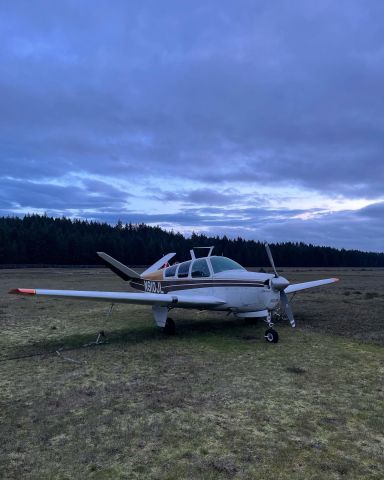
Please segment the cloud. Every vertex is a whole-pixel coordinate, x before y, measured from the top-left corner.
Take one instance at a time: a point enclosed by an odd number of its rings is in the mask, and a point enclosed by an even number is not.
[[[105,205],[124,208],[126,205],[126,200],[129,195],[111,186],[99,181],[85,181],[83,186],[57,185],[46,183],[37,183],[24,180],[1,178],[0,202],[5,207],[19,209],[28,209],[35,210],[44,209],[47,211],[60,211],[61,214],[65,214],[66,209],[88,209],[91,211],[98,208],[103,209]]]
[[[377,221],[377,220],[381,223],[383,223],[384,215],[384,202],[379,202],[370,205],[364,208],[363,208],[357,212],[358,215],[365,218],[366,220],[370,220],[372,219]]]
[[[266,200],[259,196],[251,196],[240,192],[239,190],[231,188],[224,189],[220,191],[217,188],[216,190],[207,187],[188,190],[164,190],[155,188],[151,190],[155,199],[162,201],[173,202],[179,202],[187,206],[199,205],[220,206],[227,205],[252,204],[260,203]]]
[[[71,2],[15,2],[0,8],[0,168],[2,209],[11,212],[16,208],[66,210],[102,215],[116,206],[115,212],[153,218],[153,203],[143,201],[144,196],[161,199],[165,221],[191,227],[220,223],[225,231],[225,217],[203,216],[204,207],[226,207],[229,229],[232,221],[247,232],[296,237],[300,231],[307,238],[323,238],[319,224],[328,229],[329,241],[372,245],[361,229],[350,238],[333,224],[331,215],[308,220],[292,219],[292,207],[283,208],[276,218],[270,211],[271,203],[277,204],[288,189],[301,190],[311,196],[380,202],[384,197],[384,98],[381,91],[384,80],[384,34],[382,23],[384,4],[378,1],[343,0],[339,2],[275,1],[227,0],[192,3],[186,7],[176,0],[109,3],[98,0],[79,4]],[[339,221],[353,229],[359,217],[367,231],[374,231],[379,207],[367,207],[355,214],[347,214]],[[247,221],[256,221],[248,207],[259,207],[261,219],[267,216],[271,226],[254,229]],[[66,185],[67,176],[82,178],[83,183]],[[311,209],[302,202],[303,213]],[[170,188],[161,187],[170,180]]]

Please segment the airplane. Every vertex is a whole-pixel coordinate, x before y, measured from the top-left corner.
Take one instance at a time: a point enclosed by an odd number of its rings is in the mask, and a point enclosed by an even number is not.
[[[272,314],[280,305],[291,326],[295,328],[295,321],[287,294],[336,282],[338,278],[330,278],[294,284],[278,274],[269,245],[265,243],[266,251],[274,274],[252,272],[248,271],[238,263],[228,257],[212,255],[214,247],[195,247],[189,251],[192,259],[166,267],[177,253],[168,253],[141,274],[103,252],[96,252],[102,261],[116,274],[128,283],[140,293],[130,292],[91,291],[32,289],[18,288],[8,291],[12,294],[59,297],[108,302],[112,304],[121,303],[151,305],[155,322],[166,334],[175,335],[175,323],[168,315],[171,310],[176,308],[221,311],[234,314],[238,318],[250,319],[263,318],[268,326],[264,336],[268,343],[277,343],[279,338],[277,331],[273,329]],[[208,249],[207,256],[196,257],[195,249]]]

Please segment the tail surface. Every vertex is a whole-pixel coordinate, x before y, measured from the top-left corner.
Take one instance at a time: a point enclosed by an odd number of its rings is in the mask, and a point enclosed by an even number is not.
[[[106,266],[112,270],[116,274],[122,278],[123,280],[127,281],[140,278],[140,276],[137,272],[123,264],[117,260],[107,254],[103,252],[97,252],[98,256],[102,259]]]
[[[177,254],[175,253],[168,253],[168,254],[164,256],[147,269],[143,272],[141,276],[143,277],[158,270],[167,264],[171,258],[172,258]]]

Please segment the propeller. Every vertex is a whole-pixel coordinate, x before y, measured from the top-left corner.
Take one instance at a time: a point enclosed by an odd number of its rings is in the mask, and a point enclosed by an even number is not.
[[[292,327],[296,327],[295,321],[291,307],[286,294],[283,290],[280,293],[280,301],[287,316]]]
[[[291,307],[287,296],[284,290],[289,286],[290,282],[283,277],[278,275],[274,262],[272,254],[268,243],[265,241],[265,246],[267,254],[275,276],[271,279],[270,283],[272,288],[280,292],[280,300],[283,310],[287,316],[292,327],[295,327],[295,321]]]
[[[273,258],[269,245],[266,241],[265,243],[265,246],[268,257],[273,270],[275,274],[275,278],[278,278],[279,276],[276,269]]]

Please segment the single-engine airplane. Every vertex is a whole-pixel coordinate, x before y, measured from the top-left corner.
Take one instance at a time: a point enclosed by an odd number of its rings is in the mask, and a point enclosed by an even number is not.
[[[295,327],[295,321],[287,295],[306,289],[328,284],[338,281],[337,277],[295,284],[291,284],[286,278],[280,276],[277,272],[269,245],[266,242],[265,246],[274,274],[250,272],[236,262],[226,257],[212,255],[213,247],[196,247],[209,249],[207,256],[196,258],[195,249],[190,250],[191,259],[168,267],[164,267],[176,254],[171,252],[140,274],[103,252],[96,252],[109,268],[140,293],[130,292],[89,291],[33,289],[17,288],[8,292],[14,294],[49,296],[101,301],[108,302],[112,304],[119,303],[144,304],[151,305],[155,323],[168,334],[175,334],[175,323],[168,315],[169,311],[175,308],[221,311],[231,313],[240,318],[264,318],[268,326],[265,335],[266,342],[278,343],[278,332],[272,328],[272,313],[280,304],[292,327]]]

